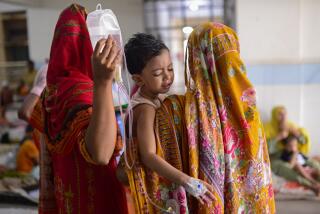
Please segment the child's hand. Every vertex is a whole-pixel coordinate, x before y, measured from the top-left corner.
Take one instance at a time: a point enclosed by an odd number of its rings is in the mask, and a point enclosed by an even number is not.
[[[201,180],[193,178],[190,178],[186,184],[184,186],[187,192],[195,197],[199,200],[201,204],[208,204],[215,200],[215,198],[213,194],[213,187],[209,184]]]
[[[114,74],[117,67],[120,63],[122,55],[120,49],[116,44],[115,40],[114,40],[110,35],[106,41],[106,39],[102,39],[98,41],[95,47],[92,57],[93,75],[95,84],[96,83],[98,83],[113,80]]]

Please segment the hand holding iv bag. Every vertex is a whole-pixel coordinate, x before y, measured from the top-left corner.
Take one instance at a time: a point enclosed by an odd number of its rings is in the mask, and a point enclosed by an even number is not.
[[[93,48],[96,46],[97,42],[101,39],[106,39],[110,34],[112,37],[120,48],[123,49],[121,30],[117,19],[114,13],[109,9],[102,10],[101,5],[102,4],[98,4],[95,11],[92,12],[88,14],[87,19],[87,25],[90,36],[91,43]],[[115,80],[117,82],[122,82],[121,73],[121,66],[118,66],[116,71]]]

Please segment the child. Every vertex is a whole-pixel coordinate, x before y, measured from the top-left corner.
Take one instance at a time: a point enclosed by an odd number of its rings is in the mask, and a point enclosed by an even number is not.
[[[281,155],[281,159],[286,162],[288,162],[293,169],[310,182],[312,183],[313,187],[310,188],[318,195],[316,196],[320,196],[320,168],[318,163],[317,162],[310,159],[298,151],[298,139],[293,135],[289,135],[284,141],[284,149]]]
[[[181,186],[190,194],[196,197],[202,203],[209,203],[213,200],[212,187],[208,184],[200,180],[192,178],[167,162],[165,155],[160,155],[159,150],[167,148],[159,148],[159,144],[156,141],[154,126],[156,111],[161,105],[164,98],[164,94],[168,92],[174,80],[174,72],[169,50],[163,42],[148,34],[139,33],[129,40],[125,47],[125,51],[128,69],[132,77],[139,89],[133,96],[131,101],[133,113],[132,131],[134,142],[130,142],[135,146],[138,153],[137,156],[143,167],[137,168],[137,162],[132,161],[133,165],[131,171],[140,172],[135,174],[139,180],[146,176],[151,176],[141,185],[143,193],[147,191],[149,195],[143,199],[139,198],[135,198],[136,204],[136,209],[141,211],[146,209],[149,211],[155,207],[164,206],[169,210],[175,209],[174,204],[178,204],[177,206],[182,207],[184,203],[180,199],[184,197],[184,190]],[[154,186],[159,191],[147,190],[146,190],[149,180],[157,180],[160,184]],[[178,186],[175,190],[163,188],[162,183],[168,183],[171,182]],[[180,195],[180,198],[174,202],[170,198],[170,193]],[[161,177],[156,179],[148,170],[155,172]],[[131,192],[137,187],[130,183]],[[164,204],[159,201],[164,199]],[[130,181],[130,169],[128,175]],[[168,180],[165,182],[160,182],[163,180]],[[177,193],[177,189],[182,190]],[[156,204],[155,199],[159,199]],[[159,197],[153,196],[158,194]],[[153,191],[153,195],[149,193]]]

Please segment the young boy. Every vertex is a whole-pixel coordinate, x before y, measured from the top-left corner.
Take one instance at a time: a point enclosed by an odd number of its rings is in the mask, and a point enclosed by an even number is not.
[[[311,159],[310,159],[298,151],[298,139],[293,135],[289,135],[284,141],[284,149],[281,155],[281,159],[284,161],[289,163],[292,168],[296,171],[302,176],[309,181],[314,185],[312,189],[319,197],[320,195],[320,168],[319,164]]]
[[[165,94],[168,92],[174,80],[174,75],[173,66],[169,50],[163,42],[151,35],[142,33],[137,33],[128,42],[125,47],[126,60],[128,69],[134,81],[139,88],[133,96],[131,101],[133,113],[132,131],[133,137],[136,141],[140,162],[149,169],[155,172],[159,175],[176,184],[185,187],[186,191],[197,198],[202,203],[208,203],[213,200],[212,187],[208,184],[200,180],[192,178],[186,174],[172,166],[163,158],[157,155],[157,147],[155,135],[154,124],[156,109],[160,107]]]

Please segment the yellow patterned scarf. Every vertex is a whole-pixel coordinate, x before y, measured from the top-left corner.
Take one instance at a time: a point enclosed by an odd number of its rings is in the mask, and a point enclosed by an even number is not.
[[[185,117],[188,135],[190,175],[206,181],[214,186],[217,200],[207,207],[201,205],[196,213],[275,213],[275,207],[271,179],[269,158],[263,129],[256,103],[255,90],[247,77],[245,65],[240,58],[238,38],[232,29],[217,23],[206,23],[197,27],[192,33],[188,42],[188,64],[189,72],[186,72],[186,81],[187,91],[186,96]]]

